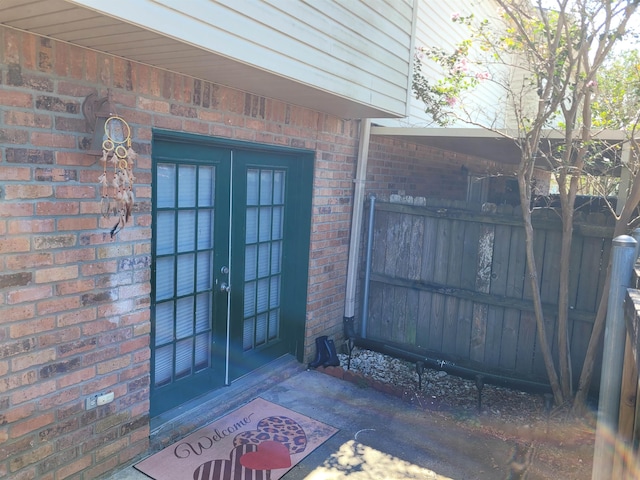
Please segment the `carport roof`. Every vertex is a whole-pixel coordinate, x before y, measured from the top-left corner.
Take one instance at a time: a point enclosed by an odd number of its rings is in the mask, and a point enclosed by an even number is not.
[[[518,165],[520,156],[520,149],[514,140],[517,132],[511,131],[494,132],[480,127],[460,128],[433,127],[429,128],[413,127],[401,127],[371,126],[371,135],[393,137],[412,143],[419,144],[481,158],[507,165]],[[618,130],[599,130],[594,136],[611,144],[622,143],[626,139],[625,132]],[[543,137],[553,142],[558,142],[562,140],[564,134],[558,130],[544,130]]]

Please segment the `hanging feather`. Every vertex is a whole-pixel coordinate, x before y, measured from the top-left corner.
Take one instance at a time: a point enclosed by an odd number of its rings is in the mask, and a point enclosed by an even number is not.
[[[123,229],[125,224],[122,212],[119,216],[119,217],[117,222],[111,230],[110,233],[111,238],[112,238],[116,235]]]
[[[134,148],[129,147],[127,151],[127,157],[130,161],[131,162],[135,162],[135,161],[137,158],[137,153],[132,149]]]

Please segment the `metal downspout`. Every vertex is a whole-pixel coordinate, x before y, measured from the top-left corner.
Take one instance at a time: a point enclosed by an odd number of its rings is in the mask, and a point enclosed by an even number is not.
[[[358,273],[358,267],[360,252],[360,241],[362,229],[362,220],[364,207],[365,185],[367,169],[369,144],[370,138],[371,120],[367,118],[360,120],[360,137],[358,153],[353,202],[353,209],[347,271],[345,302],[345,310],[344,315],[345,319],[351,319],[355,316],[356,296],[356,288]]]
[[[376,197],[372,194],[370,197],[369,226],[367,240],[365,272],[363,291],[363,304],[362,313],[361,336],[362,340],[366,338],[366,334],[369,305],[369,294],[373,241],[373,230],[375,211],[375,205]]]

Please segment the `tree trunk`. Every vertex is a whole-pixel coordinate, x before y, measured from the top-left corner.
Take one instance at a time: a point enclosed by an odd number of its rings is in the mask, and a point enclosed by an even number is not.
[[[567,205],[567,209],[563,206],[562,216],[563,222],[561,244],[558,307],[558,350],[561,387],[564,398],[571,398],[572,394],[570,363],[570,354],[568,346],[568,330],[569,292],[570,264],[573,233],[573,221],[574,213],[573,206]]]
[[[518,181],[520,189],[520,197],[523,216],[525,235],[526,260],[529,271],[529,281],[531,290],[540,348],[542,353],[545,366],[556,404],[563,404],[563,394],[558,379],[550,349],[544,322],[537,269],[535,261],[534,246],[534,232],[531,220],[530,200],[530,186],[531,182],[526,178],[526,173],[519,169],[518,174]]]

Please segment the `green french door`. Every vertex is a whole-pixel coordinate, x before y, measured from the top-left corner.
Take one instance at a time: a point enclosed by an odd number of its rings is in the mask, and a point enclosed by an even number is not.
[[[152,417],[222,386],[286,353],[297,354],[301,361],[305,317],[309,246],[313,155],[306,151],[262,148],[254,144],[223,142],[197,136],[155,132],[153,146],[153,198],[152,258],[151,411]]]

